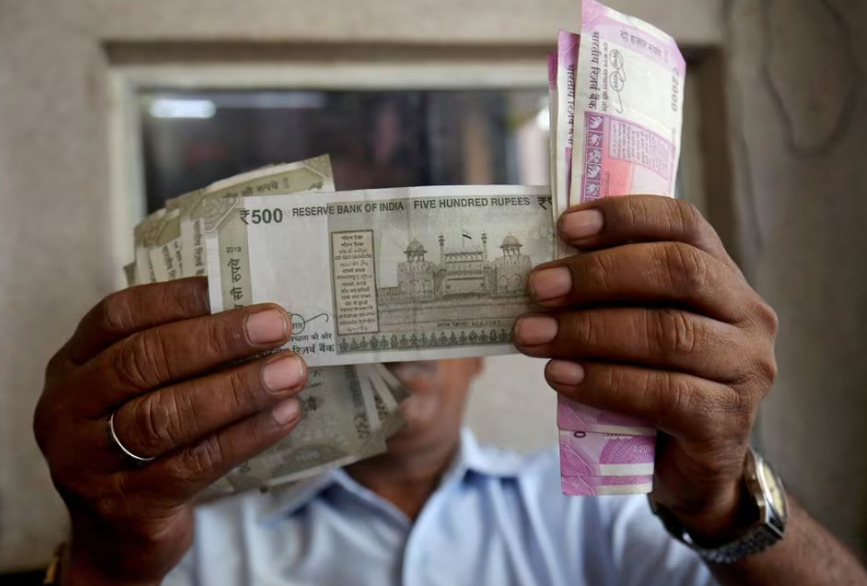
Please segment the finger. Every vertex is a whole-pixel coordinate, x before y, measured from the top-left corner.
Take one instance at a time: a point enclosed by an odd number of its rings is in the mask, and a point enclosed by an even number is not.
[[[682,440],[698,441],[719,439],[727,433],[727,428],[742,417],[753,417],[752,402],[741,399],[736,391],[724,385],[684,373],[651,369],[639,366],[587,361],[578,363],[553,359],[546,367],[545,376],[550,386],[560,394],[582,404],[648,421],[662,431]]]
[[[645,308],[619,307],[567,312],[549,315],[533,315],[522,317],[516,322],[513,336],[517,348],[527,356],[565,359],[625,363],[684,372],[719,382],[732,383],[742,379],[743,365],[737,356],[744,349],[744,336],[738,328],[691,312],[667,308]]]
[[[693,205],[668,197],[648,195],[635,195],[622,197],[608,197],[570,208],[561,215],[558,225],[559,235],[566,243],[583,250],[609,247],[633,242],[650,241],[674,241],[692,245],[720,259],[729,258],[717,234]]]
[[[295,354],[287,353],[246,364],[223,372],[188,381],[137,397],[124,405],[115,413],[114,424],[117,437],[127,449],[142,457],[157,457],[202,439],[228,425],[270,407],[298,393],[304,386],[306,379],[306,367],[304,361]],[[110,450],[115,456],[119,450]]]
[[[92,418],[103,418],[137,395],[211,371],[217,367],[283,345],[291,336],[291,323],[285,310],[273,304],[264,304],[179,322],[175,322],[139,332],[113,345],[73,374],[72,386],[90,391],[74,398],[78,412]]]
[[[169,282],[150,284],[134,287],[109,295],[87,313],[62,351],[68,359],[77,364],[83,364],[114,343],[138,331],[168,323],[202,316],[210,314],[208,296],[207,279],[202,276]]]
[[[268,448],[289,434],[298,422],[301,414],[300,404],[296,398],[291,398],[277,405],[269,411],[264,411],[237,422],[195,444],[189,445],[153,462],[141,469],[132,471],[127,475],[130,489],[147,491],[156,498],[160,497],[178,502],[185,502],[236,467]]]
[[[627,245],[589,252],[536,267],[529,278],[529,290],[531,298],[542,307],[552,309],[580,305],[617,304],[675,304],[730,323],[734,323],[747,317],[759,300],[739,273],[698,248],[678,242],[654,242]]]

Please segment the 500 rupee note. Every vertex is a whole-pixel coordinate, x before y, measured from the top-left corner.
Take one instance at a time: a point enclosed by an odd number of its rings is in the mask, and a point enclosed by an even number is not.
[[[510,333],[515,319],[529,309],[525,285],[532,267],[552,259],[553,239],[549,188],[517,186],[458,186],[247,197],[211,197],[214,211],[205,222],[211,310],[215,312],[266,301],[280,304],[292,314],[293,336],[287,346],[314,366],[464,357],[514,352]]]

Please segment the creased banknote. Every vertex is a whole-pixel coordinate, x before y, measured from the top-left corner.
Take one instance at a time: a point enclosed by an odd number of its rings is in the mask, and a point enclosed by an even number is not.
[[[219,203],[225,198],[234,200],[248,196],[265,196],[279,194],[291,194],[303,192],[332,192],[335,188],[329,155],[323,155],[302,161],[266,167],[219,181],[205,188],[179,198],[179,227],[183,253],[184,276],[200,276],[206,274],[206,265],[203,232],[203,225],[222,209]]]
[[[210,197],[213,212],[205,221],[211,311],[215,312],[266,301],[278,303],[292,314],[293,336],[287,346],[315,366],[464,357],[514,352],[510,334],[515,319],[527,311],[526,282],[532,267],[552,259],[553,235],[549,188],[518,186],[459,186],[245,197]]]

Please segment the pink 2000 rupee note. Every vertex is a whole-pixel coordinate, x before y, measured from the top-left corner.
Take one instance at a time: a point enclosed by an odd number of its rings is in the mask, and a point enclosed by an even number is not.
[[[571,164],[573,149],[573,134],[575,117],[576,71],[580,39],[579,35],[561,30],[558,34],[557,67],[557,100],[555,104],[557,124],[556,142],[553,153],[555,182],[552,193],[555,212],[555,222],[560,214],[569,207],[571,184]],[[557,244],[558,248],[557,257],[563,257],[572,250],[558,239]]]
[[[686,64],[674,40],[667,34],[648,24],[610,9],[593,0],[583,0],[582,14],[583,20],[576,78],[574,145],[572,153],[570,204],[576,204],[604,197],[637,193],[673,196],[680,146]]]
[[[574,432],[612,433],[630,435],[656,435],[656,429],[649,423],[617,413],[606,411],[581,404],[562,396],[558,396],[557,417],[557,425],[560,430]]]
[[[643,475],[641,476],[601,476],[567,477],[561,478],[561,486],[563,494],[574,496],[594,496],[638,494],[652,492],[652,475]]]
[[[560,212],[570,206],[605,197],[637,193],[673,196],[680,148],[684,83],[686,70],[685,62],[674,40],[667,34],[644,22],[617,12],[593,0],[582,0],[582,23],[575,80],[573,143],[568,201]],[[651,491],[651,482],[619,483],[615,489],[590,489],[589,477],[565,477],[562,486],[566,495],[642,493]],[[558,399],[558,424],[573,426],[578,422],[599,422],[600,413],[577,404]],[[637,420],[624,421],[624,429],[647,425]],[[558,132],[563,128],[563,121],[558,121]]]
[[[623,476],[652,475],[654,467],[655,441],[655,434],[646,436],[560,431],[559,444],[561,477],[590,476]]]

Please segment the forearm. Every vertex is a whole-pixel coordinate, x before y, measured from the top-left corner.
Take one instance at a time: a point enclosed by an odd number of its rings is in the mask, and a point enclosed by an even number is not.
[[[722,565],[710,564],[710,569],[722,586],[766,586],[782,584],[793,586],[867,586],[867,573],[851,553],[790,497],[790,516],[784,539],[763,553],[748,557],[738,563]]]

